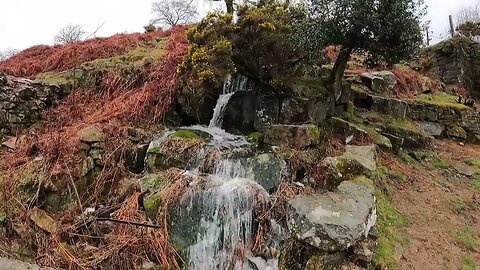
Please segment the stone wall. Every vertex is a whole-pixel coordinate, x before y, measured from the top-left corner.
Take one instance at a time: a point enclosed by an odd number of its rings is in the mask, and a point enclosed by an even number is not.
[[[26,79],[9,76],[0,72],[0,135],[13,135],[21,129],[31,126],[40,119],[42,110],[54,105],[69,93],[70,89],[53,85],[46,85]]]
[[[462,66],[456,58],[452,56],[447,56],[436,53],[433,58],[433,66],[431,71],[435,74],[446,84],[456,84],[461,82],[461,77],[463,72],[462,70]]]

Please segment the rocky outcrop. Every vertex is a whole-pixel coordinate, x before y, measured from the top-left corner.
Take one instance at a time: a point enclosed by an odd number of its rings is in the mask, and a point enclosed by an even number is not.
[[[396,76],[390,71],[379,71],[375,72],[362,73],[360,77],[363,84],[369,88],[372,92],[379,94],[387,94],[393,92],[397,82]]]
[[[371,188],[349,181],[344,181],[338,187],[338,191],[324,194],[294,198],[287,203],[289,207],[287,220],[288,228],[298,239],[307,243],[321,250],[330,252],[344,250],[354,245],[367,236],[370,230],[376,221],[376,216],[375,197]]]
[[[41,84],[28,79],[18,78],[6,75],[0,72],[0,134],[9,135],[14,134],[21,129],[26,128],[39,121],[43,110],[56,104],[70,92],[69,88],[52,85]]]
[[[318,127],[313,125],[272,125],[269,129],[265,131],[264,138],[264,143],[271,145],[280,145],[289,146],[298,149],[303,149],[309,147],[314,146],[318,144],[320,139],[320,132]]]

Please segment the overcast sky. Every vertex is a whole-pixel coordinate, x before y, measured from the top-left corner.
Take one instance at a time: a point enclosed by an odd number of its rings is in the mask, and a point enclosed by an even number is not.
[[[60,28],[68,24],[79,24],[87,31],[94,31],[99,23],[106,22],[96,36],[109,36],[116,33],[129,32],[141,32],[151,18],[151,7],[153,0],[42,0],[0,0],[0,51],[10,49],[23,49],[38,44],[52,44],[54,36]],[[434,37],[437,41],[442,33],[446,33],[448,28],[448,15],[453,13],[460,7],[474,4],[480,0],[426,0],[429,7],[427,19],[431,20],[431,26],[434,33]],[[202,13],[219,7],[220,2],[215,3],[205,0],[195,0]]]

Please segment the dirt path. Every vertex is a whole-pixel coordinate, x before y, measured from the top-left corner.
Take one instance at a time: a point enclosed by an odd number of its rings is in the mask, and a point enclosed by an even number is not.
[[[439,141],[423,162],[414,162],[409,165],[414,173],[406,183],[396,184],[396,192],[391,196],[399,211],[406,215],[410,222],[410,226],[402,230],[402,234],[406,235],[410,240],[408,245],[402,249],[399,269],[417,269],[428,270],[451,269],[474,270],[480,269],[480,146],[461,146],[453,142]]]

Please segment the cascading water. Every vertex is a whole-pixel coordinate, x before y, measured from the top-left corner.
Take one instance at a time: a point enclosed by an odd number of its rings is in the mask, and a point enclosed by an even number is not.
[[[182,203],[188,202],[189,206],[187,212],[196,209],[202,209],[202,216],[200,220],[195,243],[188,248],[188,259],[187,266],[189,270],[247,270],[252,269],[246,259],[251,254],[250,250],[253,236],[253,217],[255,203],[268,198],[268,194],[263,187],[254,180],[255,176],[252,167],[232,158],[229,154],[232,151],[223,151],[225,144],[235,149],[242,147],[246,142],[244,138],[227,133],[221,129],[224,111],[229,100],[237,90],[245,90],[247,86],[246,77],[236,76],[228,79],[224,86],[223,93],[219,98],[215,108],[213,117],[208,128],[196,126],[191,128],[210,133],[213,138],[210,143],[217,144],[221,157],[220,161],[215,165],[214,173],[208,176],[208,187],[194,187],[192,193],[183,195]],[[192,169],[187,173],[195,175],[199,170]],[[267,267],[266,269],[277,269]],[[197,177],[204,180],[205,178]]]
[[[220,96],[214,109],[214,113],[209,125],[210,128],[216,127],[221,128],[223,123],[223,116],[225,112],[226,107],[232,96],[238,91],[243,91],[247,90],[248,80],[245,76],[237,75],[231,76],[230,74],[223,86],[223,92]]]

